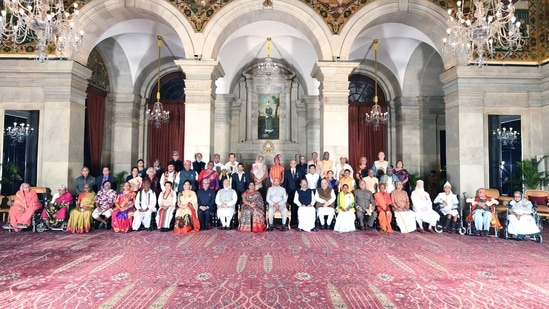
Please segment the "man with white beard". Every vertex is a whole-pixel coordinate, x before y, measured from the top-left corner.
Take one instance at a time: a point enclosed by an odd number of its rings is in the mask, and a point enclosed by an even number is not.
[[[237,202],[237,194],[235,190],[231,188],[230,180],[226,179],[223,182],[223,189],[220,189],[217,193],[215,201],[217,205],[217,215],[222,225],[222,229],[230,229],[230,223],[235,212],[235,206]]]
[[[416,221],[419,227],[419,232],[424,233],[423,223],[426,222],[429,224],[428,231],[431,233],[435,233],[433,228],[436,224],[440,217],[440,216],[437,212],[433,210],[432,206],[432,202],[430,197],[428,193],[424,190],[424,181],[419,179],[416,183],[416,189],[411,193],[411,198],[413,205],[413,209],[416,215]]]
[[[316,201],[317,213],[320,223],[320,229],[329,229],[335,214],[334,201],[335,203],[336,197],[334,191],[328,184],[327,179],[321,179],[321,187],[317,189],[314,196]],[[328,216],[327,220],[326,221],[325,216]]]

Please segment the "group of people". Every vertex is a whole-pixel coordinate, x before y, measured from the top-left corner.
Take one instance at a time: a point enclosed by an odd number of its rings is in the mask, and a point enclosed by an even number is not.
[[[203,162],[201,153],[196,154],[194,162],[179,160],[179,153],[174,151],[165,171],[157,159],[150,168],[145,168],[144,161],[140,159],[117,193],[116,179],[110,174],[109,166],[103,167],[102,175],[96,178],[89,175],[88,167],[83,167],[75,183],[76,200],[65,186],[60,186],[49,204],[42,210],[41,218],[48,227],[59,226],[65,219],[69,210],[67,230],[74,233],[89,232],[95,219],[99,224],[99,228],[111,228],[116,232],[144,229],[151,232],[155,227],[164,232],[172,229],[178,234],[210,229],[212,216],[218,219],[223,230],[238,226],[238,230],[254,232],[274,231],[274,215],[279,212],[282,220],[281,230],[286,231],[288,223],[302,231],[332,230],[339,233],[355,231],[356,220],[361,230],[373,229],[376,218],[381,232],[393,233],[393,216],[400,231],[406,233],[415,231],[432,233],[441,216],[433,208],[433,203],[437,205],[441,214],[446,217],[444,230],[457,233],[459,216],[457,196],[452,193],[450,182],[445,182],[443,191],[432,201],[421,180],[417,181],[414,191],[409,192],[410,175],[403,167],[402,161],[398,161],[394,169],[386,160],[384,152],[379,152],[377,160],[369,167],[365,157],[360,158],[356,174],[343,155],[338,162],[332,161],[328,152],[324,152],[321,161],[315,151],[308,162],[304,155],[289,162],[289,168],[284,168],[278,155],[273,158],[273,165],[269,168],[260,154],[247,174],[244,170],[244,165],[236,161],[236,155],[231,153],[227,164],[220,163],[220,156],[216,154],[210,162]],[[25,182],[16,194],[14,207],[10,208],[10,224],[16,232],[20,225],[29,225],[33,213],[42,207],[35,192]],[[479,235],[485,235],[492,219],[489,209],[495,202],[480,188],[471,215]],[[515,218],[520,218],[525,212],[523,208],[515,210]]]

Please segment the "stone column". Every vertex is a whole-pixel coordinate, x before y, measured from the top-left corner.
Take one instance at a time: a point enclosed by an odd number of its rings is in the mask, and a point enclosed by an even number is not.
[[[441,74],[445,97],[445,104],[446,108],[445,115],[446,125],[447,173],[448,179],[453,186],[455,193],[466,192],[468,196],[474,196],[476,188],[485,187],[488,183],[486,156],[485,143],[483,106],[482,95],[481,89],[469,89],[465,92],[459,89],[464,80],[460,80],[459,76],[461,67],[455,67]]]
[[[194,158],[195,152],[201,152],[204,158],[209,158],[212,151],[212,147],[214,139],[214,134],[228,134],[225,132],[216,132],[212,129],[214,126],[214,121],[213,104],[215,100],[215,81],[224,74],[221,64],[217,61],[211,60],[176,60],[176,65],[180,66],[186,77],[185,81],[186,87],[185,91],[186,95],[185,110],[185,137],[184,158]]]
[[[215,101],[214,120],[214,140],[212,152],[215,153],[219,153],[223,162],[228,155],[232,150],[231,146],[238,137],[238,125],[235,126],[235,121],[237,125],[240,118],[240,109],[237,113],[233,113],[232,106],[234,99],[234,95],[230,94],[218,94]]]
[[[349,148],[348,145],[348,114],[349,76],[352,72],[359,64],[359,62],[317,62],[314,67],[312,72],[312,76],[320,81],[320,139],[319,158],[323,151],[329,151],[332,160],[336,160],[337,154],[343,154],[348,155]]]
[[[83,162],[83,157],[86,89],[88,85],[88,79],[91,75],[91,71],[77,62],[71,61],[51,61],[42,64],[29,60],[2,60],[0,67],[0,98],[2,111],[7,110],[40,110],[39,128],[37,128],[38,142],[37,185],[49,187],[54,190],[61,184],[67,185],[70,191],[74,191],[74,180],[79,175]]]
[[[139,121],[140,117],[141,103],[141,98],[137,95],[133,93],[118,93],[112,93],[112,99],[114,100],[112,120],[112,144],[111,159],[112,164],[111,169],[113,176],[118,173],[124,171],[130,174],[132,165],[136,163],[139,149],[139,138],[140,134],[139,129],[140,125]]]
[[[306,144],[306,153],[303,153],[309,161],[311,153],[315,151],[318,152],[320,148],[320,133],[321,129],[320,118],[320,102],[318,96],[303,96],[302,100],[304,104],[303,108],[305,109],[302,114],[307,118],[303,118],[303,126],[307,129],[302,133],[300,133],[298,142]]]
[[[421,110],[419,107],[419,102],[417,97],[399,97],[395,99],[395,112],[394,125],[396,133],[395,138],[396,141],[394,151],[396,160],[402,160],[406,169],[411,173],[420,173],[421,151],[422,147],[421,146]],[[396,161],[391,163],[396,165]]]

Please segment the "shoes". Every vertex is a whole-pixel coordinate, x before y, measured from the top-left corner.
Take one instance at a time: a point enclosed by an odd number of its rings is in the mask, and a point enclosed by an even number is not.
[[[281,228],[281,232],[282,230],[283,232],[287,230],[286,226],[284,224]]]
[[[312,231],[317,232],[318,230],[316,227],[312,229]]]
[[[98,229],[106,229],[106,225],[104,223],[100,223],[98,227]]]
[[[272,232],[274,228],[273,225],[271,225],[268,227],[268,231],[271,232]]]
[[[320,225],[319,228],[321,230],[323,230],[324,229],[324,225]]]
[[[146,231],[151,232],[152,230],[152,228],[148,227],[150,228],[146,228]]]
[[[421,228],[417,230],[421,233],[425,233],[425,230],[422,228]]]
[[[167,232],[168,230],[168,228],[162,228],[161,227],[160,232]]]
[[[480,234],[481,237],[485,237],[486,235],[487,234],[483,231],[481,231]]]
[[[330,229],[328,225],[326,225],[328,224],[324,225],[324,229],[327,230],[329,230]]]

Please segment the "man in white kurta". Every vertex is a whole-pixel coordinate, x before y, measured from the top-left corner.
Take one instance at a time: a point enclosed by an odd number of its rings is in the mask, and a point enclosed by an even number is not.
[[[526,235],[530,235],[540,233],[540,231],[532,215],[533,211],[533,206],[531,202],[523,197],[521,191],[516,191],[512,200],[509,205],[510,207],[508,211],[508,233],[512,235],[516,235],[519,240],[523,240]]]
[[[216,195],[217,215],[222,225],[222,229],[230,229],[230,223],[235,212],[235,206],[237,202],[237,194],[235,190],[231,188],[230,180],[226,179],[223,182],[223,188],[218,191]]]
[[[419,232],[424,233],[423,223],[425,222],[429,224],[428,231],[432,233],[436,232],[432,229],[440,218],[440,216],[437,212],[433,210],[432,206],[432,202],[430,197],[428,193],[424,189],[424,183],[422,180],[418,180],[416,184],[416,189],[412,192],[411,197],[412,202],[414,211],[416,216],[416,221],[419,227]]]
[[[156,211],[156,206],[157,198],[155,193],[150,188],[150,181],[143,181],[143,189],[138,192],[136,196],[135,207],[135,211],[133,216],[132,229],[135,231],[139,230],[141,223],[148,231],[152,231],[150,224],[151,222],[151,217],[152,213]]]
[[[300,184],[300,189],[296,191],[294,198],[294,202],[298,207],[298,229],[302,231],[317,231],[315,224],[316,218],[316,210],[314,206],[314,194],[312,189],[308,188],[307,181],[303,179]]]
[[[320,229],[327,229],[330,227],[335,214],[334,201],[335,203],[336,197],[334,191],[328,183],[328,180],[325,178],[321,180],[321,187],[317,189],[314,195],[314,199],[316,203],[317,213],[320,223]],[[327,216],[327,219],[324,218]]]
[[[448,181],[443,185],[444,192],[439,193],[434,200],[433,203],[439,205],[441,213],[446,217],[445,227],[444,225],[444,231],[451,233],[453,231],[458,232],[457,227],[457,221],[459,217],[458,208],[459,202],[456,195],[452,193],[451,189],[451,185]],[[449,228],[450,222],[453,222],[451,231]]]

